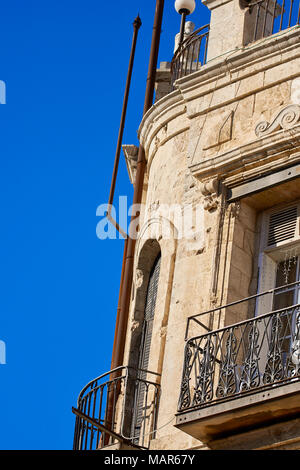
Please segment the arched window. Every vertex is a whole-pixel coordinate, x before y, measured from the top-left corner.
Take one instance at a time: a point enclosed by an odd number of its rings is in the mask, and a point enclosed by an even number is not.
[[[135,391],[134,408],[132,427],[132,435],[136,437],[136,442],[137,442],[143,426],[145,423],[147,403],[147,393],[146,384],[142,381],[146,379],[149,362],[151,342],[152,336],[154,317],[157,295],[161,261],[161,254],[159,254],[154,263],[150,273],[146,295],[146,300],[145,305],[143,322],[139,352],[138,365],[138,377],[137,386]]]

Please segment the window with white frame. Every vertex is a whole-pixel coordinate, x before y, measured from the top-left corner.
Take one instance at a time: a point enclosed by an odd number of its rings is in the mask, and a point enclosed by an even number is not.
[[[291,284],[299,281],[300,245],[300,200],[291,204],[277,207],[267,211],[262,215],[259,263],[260,276],[259,277],[259,290],[260,292]],[[298,291],[294,285],[293,289],[274,295],[268,307],[274,309],[291,305],[298,300]]]
[[[294,308],[292,316],[290,308],[300,303],[300,200],[293,203],[273,208],[262,214],[261,221],[261,234],[259,260],[259,293],[269,291],[270,293],[259,298],[257,304],[256,315],[261,315],[267,313],[281,311],[280,318],[281,323],[280,336],[281,348],[282,352],[289,352],[293,341],[292,337],[295,329],[295,323],[298,310]]]

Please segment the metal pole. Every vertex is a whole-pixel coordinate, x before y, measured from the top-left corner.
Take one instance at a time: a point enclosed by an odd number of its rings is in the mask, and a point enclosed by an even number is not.
[[[106,215],[108,219],[116,228],[122,235],[125,239],[127,235],[113,218],[111,215],[111,211],[113,202],[117,175],[119,164],[125,121],[129,94],[132,75],[138,32],[142,24],[139,14],[135,19],[133,24],[134,30],[132,41],[131,50],[126,83],[124,95],[122,111],[118,137],[113,171],[110,191],[108,203],[108,210]]]
[[[111,212],[114,196],[119,163],[126,115],[131,81],[134,61],[138,32],[142,23],[138,14],[133,23],[134,30],[133,34],[130,57],[129,63],[122,110],[119,131],[116,149],[114,165],[108,204],[108,210],[106,215],[107,219],[111,222],[122,235],[125,240],[120,289],[117,313],[115,337],[112,356],[114,357],[116,346],[117,348],[116,341],[120,312],[120,298],[122,290],[122,286],[124,275],[124,269],[127,247],[127,235],[112,216]],[[112,398],[108,395],[108,403],[107,410],[108,422],[112,422],[114,404]],[[109,436],[102,434],[101,441],[102,439],[102,444],[107,445]]]
[[[124,276],[120,294],[120,310],[118,320],[116,327],[115,340],[115,346],[112,358],[112,368],[122,365],[124,352],[130,300],[133,272],[133,261],[135,246],[135,239],[129,236],[127,246],[126,256],[124,270]],[[164,4],[164,0],[157,0],[153,28],[151,48],[149,62],[143,114],[145,114],[152,105],[153,101],[155,81],[159,47],[162,22]],[[133,199],[133,204],[137,204],[141,203],[144,179],[145,165],[146,167],[145,153],[143,148],[140,144],[138,155],[136,178]],[[132,222],[137,216],[131,218]]]
[[[184,39],[185,26],[186,18],[187,14],[189,14],[189,11],[184,9],[180,11],[181,13],[181,23],[180,32],[179,43],[178,48],[180,48]]]

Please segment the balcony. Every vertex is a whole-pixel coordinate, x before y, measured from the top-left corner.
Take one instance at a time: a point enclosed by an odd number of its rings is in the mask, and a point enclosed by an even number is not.
[[[196,325],[205,333],[189,338],[186,343],[183,372],[176,424],[179,429],[214,447],[213,442],[231,436],[267,426],[280,421],[288,421],[300,415],[300,303],[267,313],[256,315],[259,311],[266,309],[275,295],[300,286],[297,282],[220,307],[189,318],[187,330],[187,335]],[[228,319],[239,314],[250,318],[232,325],[212,330],[207,325]]]
[[[197,71],[202,65],[206,63],[209,32],[209,24],[196,30],[183,41],[182,46],[176,51],[171,63],[171,81],[172,87],[176,80]]]
[[[294,26],[299,25],[300,15],[300,0],[243,0],[244,8],[248,10],[249,14],[246,21],[243,41],[244,47],[258,40],[274,35]],[[186,76],[199,70],[207,61],[207,53],[209,45],[210,24],[202,27],[189,35],[175,53],[171,63],[171,87],[174,88],[174,82],[178,79]]]
[[[73,408],[76,417],[73,450],[97,450],[113,448],[120,449],[147,449],[151,440],[154,436],[160,392],[159,374],[143,370],[138,370],[128,367],[119,367],[96,378],[87,384],[80,393],[77,402],[77,408]]]

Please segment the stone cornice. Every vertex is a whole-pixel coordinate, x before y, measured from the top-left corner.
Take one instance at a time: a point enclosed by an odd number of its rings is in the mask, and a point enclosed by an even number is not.
[[[205,65],[198,71],[178,80],[175,84],[176,90],[157,101],[144,116],[138,131],[138,137],[145,150],[149,165],[158,148],[173,137],[189,129],[191,123],[194,117],[204,115],[210,111],[220,108],[279,83],[300,75],[300,70],[296,62],[300,58],[299,27],[294,27],[279,34],[260,40],[248,46],[215,59]],[[190,167],[193,173],[201,174],[216,173],[216,168],[230,165],[231,157],[233,166],[238,161],[245,148],[257,148],[254,152],[262,152],[265,144],[259,140],[261,144],[250,142],[241,147],[202,161]],[[272,67],[287,63],[286,72],[279,76],[272,72]],[[288,63],[293,63],[293,67],[289,67]],[[271,139],[274,144],[274,133]]]
[[[182,102],[182,97],[181,93],[177,89],[154,103],[152,107],[147,111],[143,117],[138,130],[138,137],[141,143],[145,146],[145,142],[149,134],[149,127],[151,124],[159,119],[163,118],[161,126],[162,128],[169,119],[169,115],[175,107],[175,110]],[[185,111],[183,108],[179,114]],[[178,113],[178,111],[175,111],[175,117]],[[168,117],[164,116],[168,113]]]
[[[138,137],[145,150],[147,160],[149,165],[150,164],[157,148],[156,144],[155,144],[159,131],[166,129],[171,122],[171,121],[181,116],[180,127],[176,125],[176,130],[166,133],[163,138],[159,138],[159,144],[161,145],[175,136],[189,128],[189,124],[185,123],[188,119],[186,112],[186,107],[181,94],[177,89],[175,91],[156,102],[144,116],[138,131]],[[149,149],[153,143],[153,149]]]
[[[175,83],[176,88],[179,89],[187,106],[188,117],[192,118],[224,105],[242,98],[255,92],[255,84],[251,85],[251,77],[272,68],[277,65],[300,57],[299,37],[300,27],[295,27],[259,41],[215,59],[200,68],[200,70],[178,80]],[[216,94],[217,90],[221,91],[226,87],[232,87],[232,93],[218,100],[209,100],[205,101],[204,96],[212,93]],[[188,104],[199,97],[203,97],[203,106],[196,108]],[[275,76],[268,82],[263,84],[264,88],[272,86],[276,83],[284,80]],[[287,70],[287,76],[291,78],[299,75],[299,69],[294,71]],[[237,89],[235,85],[244,80],[248,82],[248,87]]]
[[[224,178],[233,173],[237,173],[231,178],[233,183],[241,179],[246,180],[247,176],[245,172],[249,171],[249,178],[252,178],[259,174],[263,173],[263,165],[266,164],[265,171],[270,171],[270,159],[272,159],[272,169],[292,161],[289,158],[289,152],[296,152],[296,160],[299,160],[299,152],[296,147],[300,145],[300,124],[296,124],[292,129],[281,130],[262,137],[256,140],[247,143],[215,157],[205,160],[190,167],[192,174],[199,179]]]

